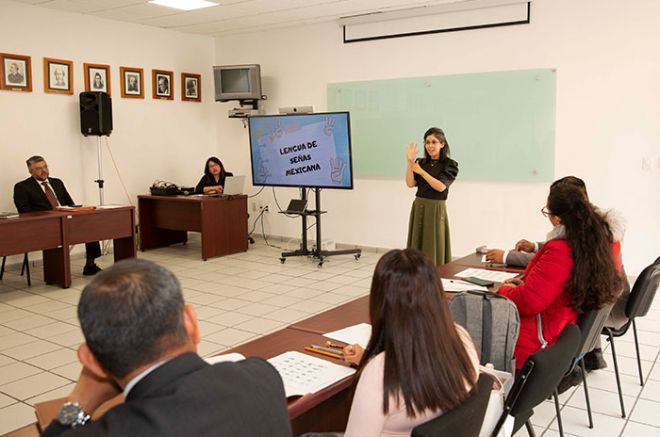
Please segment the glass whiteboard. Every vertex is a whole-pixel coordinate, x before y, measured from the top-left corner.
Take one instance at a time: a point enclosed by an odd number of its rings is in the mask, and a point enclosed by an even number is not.
[[[328,84],[328,111],[350,111],[355,176],[365,178],[391,177],[402,178],[405,173],[406,146],[411,142],[419,143],[420,155],[423,151],[423,134],[428,127],[436,126],[444,129],[451,151],[451,157],[459,163],[459,179],[532,182],[548,182],[554,179],[554,165],[556,73],[554,69],[512,71],[367,81]]]

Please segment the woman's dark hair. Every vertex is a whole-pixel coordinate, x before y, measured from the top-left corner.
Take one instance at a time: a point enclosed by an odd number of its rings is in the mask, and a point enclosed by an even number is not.
[[[613,236],[608,224],[603,216],[597,213],[580,188],[570,184],[556,184],[551,188],[547,203],[547,207],[552,214],[559,217],[565,229],[566,239],[571,248],[574,266],[572,272],[570,286],[572,293],[571,306],[579,313],[592,309],[599,309],[605,305],[615,301],[623,285],[621,276],[615,264],[612,250]]]
[[[389,411],[390,395],[398,402],[404,401],[407,415],[412,417],[426,409],[448,411],[456,407],[469,397],[469,386],[475,382],[477,377],[475,370],[450,314],[436,267],[428,257],[417,249],[390,250],[377,262],[371,286],[369,306],[372,334],[361,363],[360,373],[369,360],[384,351],[383,410],[385,414]]]
[[[443,161],[450,156],[450,148],[445,136],[444,130],[436,127],[430,127],[425,133],[423,137],[424,143],[428,136],[432,135],[445,145],[440,152],[440,161]],[[425,147],[424,150],[424,160],[430,160],[431,158]]]
[[[217,158],[217,157],[213,156],[208,158],[205,164],[204,169],[204,173],[208,180],[210,181],[214,181],[214,177],[213,176],[210,172],[208,166],[209,168],[209,163],[212,162],[219,165],[221,169],[221,171],[219,175],[219,179],[222,180],[225,178],[225,168],[221,161]]]
[[[585,182],[580,178],[573,176],[567,176],[554,181],[551,185],[550,190],[552,190],[555,186],[564,184],[571,185],[578,188],[583,191],[588,200],[588,195]]]

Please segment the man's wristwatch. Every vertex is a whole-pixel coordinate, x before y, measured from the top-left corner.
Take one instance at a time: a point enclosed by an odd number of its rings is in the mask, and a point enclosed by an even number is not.
[[[73,401],[71,402],[67,402],[63,404],[59,411],[57,419],[61,425],[72,427],[83,426],[89,421],[90,415],[86,413],[78,403],[78,402]]]

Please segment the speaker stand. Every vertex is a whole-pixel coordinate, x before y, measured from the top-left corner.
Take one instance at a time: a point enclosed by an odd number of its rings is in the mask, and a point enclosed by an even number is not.
[[[94,181],[99,187],[99,195],[100,201],[99,205],[104,207],[104,182],[103,175],[102,156],[102,152],[101,137],[99,134],[97,137],[97,150],[98,172],[98,179]],[[100,242],[101,246],[101,255],[103,256],[108,255],[109,251],[109,240],[104,240]]]
[[[99,178],[93,182],[98,184],[99,188],[100,206],[104,206],[104,183],[102,171],[102,155],[101,138],[100,134],[97,138],[97,152],[98,170]]]

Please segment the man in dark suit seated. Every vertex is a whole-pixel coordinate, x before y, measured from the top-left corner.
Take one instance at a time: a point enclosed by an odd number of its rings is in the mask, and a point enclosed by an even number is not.
[[[15,184],[14,189],[14,202],[18,212],[21,213],[52,210],[59,206],[73,206],[74,202],[66,189],[62,180],[55,178],[50,178],[47,164],[42,156],[32,156],[26,161],[31,177]],[[86,251],[86,264],[83,270],[83,275],[93,275],[102,270],[95,263],[95,259],[101,256],[100,242],[85,243]]]
[[[236,362],[227,362],[210,365],[196,354],[196,346],[201,337],[193,307],[184,304],[180,283],[172,272],[149,261],[137,259],[119,261],[98,275],[82,292],[78,307],[78,314],[85,341],[79,348],[78,355],[83,367],[80,378],[54,421],[47,427],[41,436],[127,436],[192,437],[212,436],[291,437],[291,430],[282,380],[274,367],[261,358],[250,358]],[[121,388],[126,401],[115,406],[93,422],[88,415],[104,402],[116,396]]]

